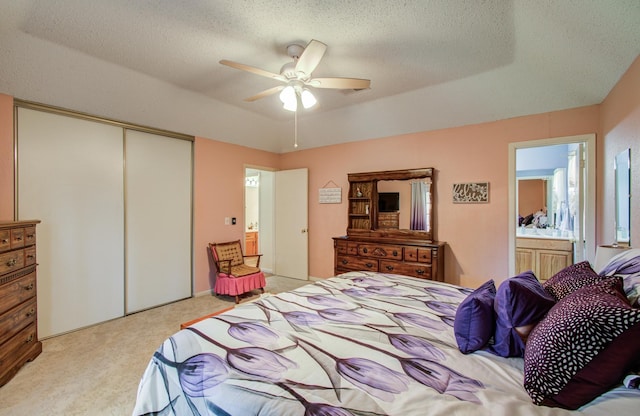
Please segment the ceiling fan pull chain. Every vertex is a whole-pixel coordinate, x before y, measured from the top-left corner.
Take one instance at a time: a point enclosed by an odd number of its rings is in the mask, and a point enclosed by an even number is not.
[[[297,114],[298,112],[297,107],[296,110],[294,112],[294,148],[297,148],[298,146],[297,137],[298,129]]]

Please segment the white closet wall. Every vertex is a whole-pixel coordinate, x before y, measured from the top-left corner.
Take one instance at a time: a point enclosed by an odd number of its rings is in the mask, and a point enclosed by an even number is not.
[[[112,319],[133,312],[191,296],[191,212],[192,142],[130,130],[121,126],[28,108],[19,108],[17,112],[17,187],[18,219],[33,218],[43,221],[37,228],[38,296],[38,333],[44,338]]]
[[[43,338],[122,316],[124,308],[124,282],[123,278],[124,258],[124,206],[122,173],[123,163],[122,128],[23,108],[18,108],[18,219],[34,218],[42,221],[36,230],[38,273],[37,289],[38,295],[38,335]]]
[[[125,139],[126,159],[125,178],[126,200],[126,291],[126,313],[131,313],[175,300],[189,297],[191,293],[191,279],[185,279],[191,272],[191,142],[135,131],[127,130]]]

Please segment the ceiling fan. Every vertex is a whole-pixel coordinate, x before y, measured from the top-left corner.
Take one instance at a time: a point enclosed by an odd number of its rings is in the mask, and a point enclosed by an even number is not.
[[[221,64],[237,69],[243,70],[258,75],[274,79],[284,84],[266,90],[244,100],[250,102],[260,99],[279,92],[285,109],[296,112],[299,98],[304,108],[309,108],[316,104],[316,99],[308,88],[341,89],[361,90],[370,88],[370,80],[353,78],[313,78],[312,73],[319,64],[327,49],[327,45],[317,40],[311,40],[306,47],[296,44],[287,45],[287,55],[291,57],[293,61],[285,64],[278,74],[255,67],[226,60],[220,60]]]

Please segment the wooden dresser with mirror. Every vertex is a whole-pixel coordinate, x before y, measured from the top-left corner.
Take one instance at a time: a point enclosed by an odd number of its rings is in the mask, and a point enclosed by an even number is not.
[[[348,198],[348,215],[347,236],[334,237],[334,274],[338,274],[350,271],[373,271],[397,274],[438,281],[444,281],[444,242],[434,241],[434,173],[433,168],[412,169],[375,172],[353,173],[348,174],[349,185]],[[423,201],[422,208],[412,211],[412,198]]]

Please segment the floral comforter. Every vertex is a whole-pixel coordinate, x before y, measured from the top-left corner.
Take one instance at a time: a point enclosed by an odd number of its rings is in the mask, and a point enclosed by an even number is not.
[[[565,410],[534,406],[523,388],[522,358],[506,359],[482,352],[466,355],[459,353],[453,332],[453,324],[457,305],[471,291],[457,286],[395,275],[367,272],[351,272],[237,307],[232,310],[197,323],[169,337],[154,354],[141,380],[133,415],[295,415],[318,416],[433,415],[516,415],[521,414],[554,415],[572,414]],[[612,414],[638,407],[625,394],[624,389],[616,389],[582,409],[587,414]]]

